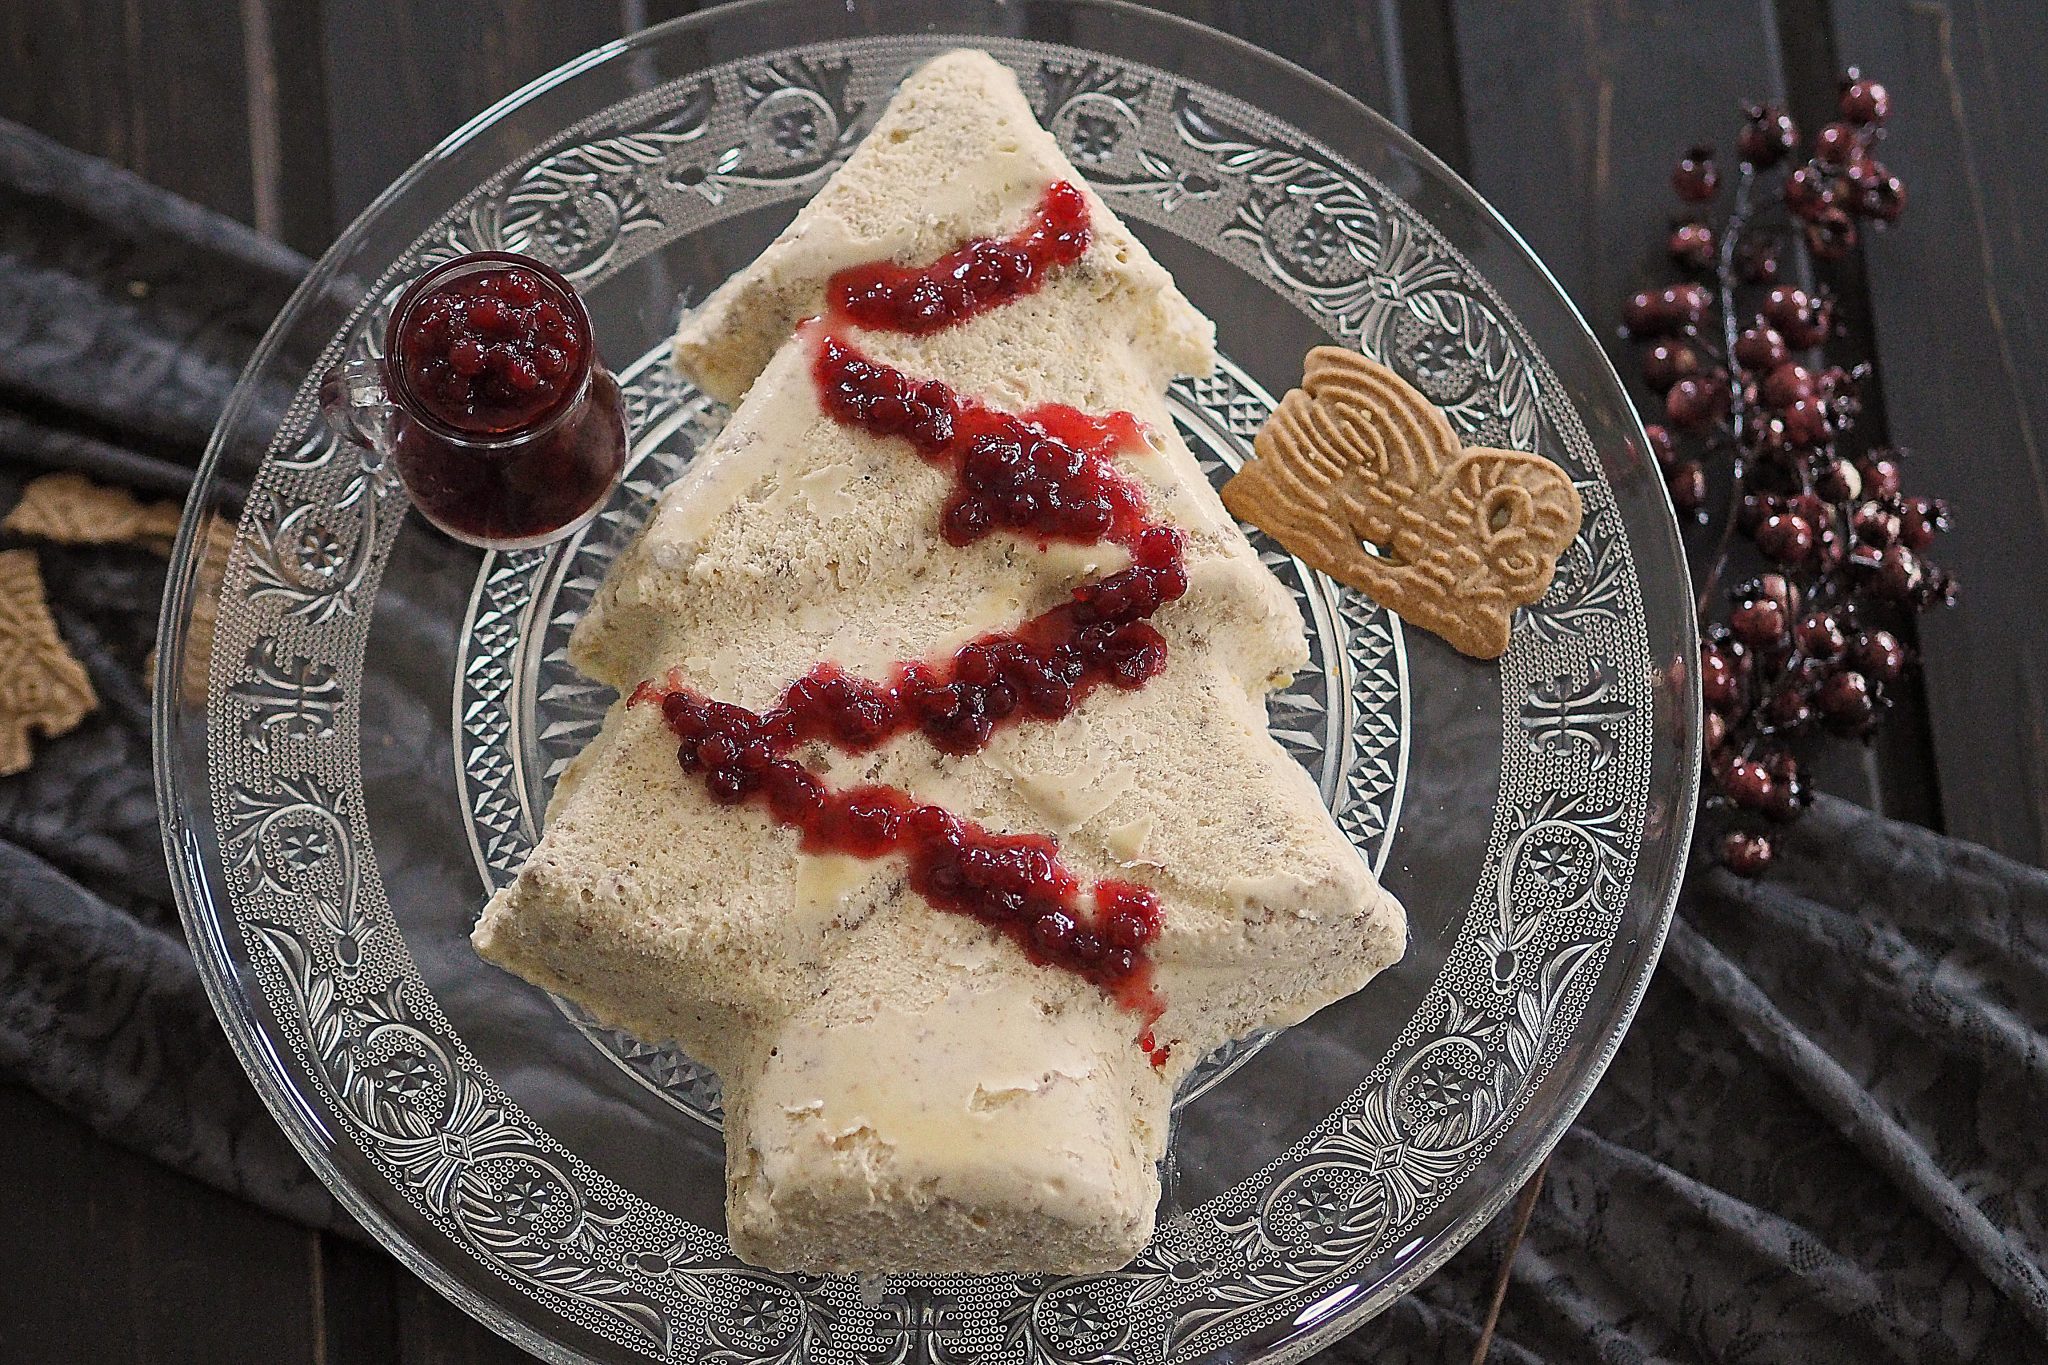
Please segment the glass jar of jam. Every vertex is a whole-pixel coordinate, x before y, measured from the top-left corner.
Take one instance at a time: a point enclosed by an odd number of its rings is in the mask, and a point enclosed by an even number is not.
[[[391,313],[382,360],[352,361],[328,373],[320,389],[323,414],[344,438],[369,446],[389,459],[414,503],[430,522],[463,542],[489,548],[527,548],[560,539],[584,525],[606,501],[623,472],[627,451],[625,411],[618,383],[597,356],[590,318],[572,286],[557,272],[528,256],[480,251],[434,266],[405,289]]]

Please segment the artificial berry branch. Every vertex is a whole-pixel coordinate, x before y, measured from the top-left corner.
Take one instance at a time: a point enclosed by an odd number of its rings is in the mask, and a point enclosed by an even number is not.
[[[1775,106],[1748,104],[1738,138],[1739,170],[1728,194],[1711,145],[1691,147],[1673,170],[1672,186],[1685,208],[1666,245],[1686,279],[1629,297],[1623,309],[1625,333],[1637,342],[1642,375],[1663,406],[1647,433],[1680,515],[1706,523],[1711,469],[1724,469],[1730,493],[1698,595],[1707,780],[1700,835],[1721,863],[1746,876],[1760,873],[1772,859],[1771,826],[1794,818],[1812,801],[1806,766],[1823,735],[1869,737],[1909,666],[1898,631],[1911,613],[1954,601],[1954,579],[1924,556],[1949,517],[1941,500],[1903,494],[1899,451],[1872,443],[1858,425],[1870,367],[1832,362],[1842,340],[1831,293],[1782,280],[1803,253],[1826,266],[1854,250],[1861,230],[1894,223],[1905,205],[1905,187],[1876,157],[1890,112],[1885,87],[1851,69],[1842,79],[1837,114],[1804,149],[1790,114]],[[1722,581],[1738,563],[1761,570],[1722,592]]]

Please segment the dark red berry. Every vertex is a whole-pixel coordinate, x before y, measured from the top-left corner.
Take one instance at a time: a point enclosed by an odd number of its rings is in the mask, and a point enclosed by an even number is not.
[[[1665,286],[1658,291],[1639,291],[1624,303],[1623,318],[1625,328],[1632,336],[1643,337],[1663,335],[1697,326],[1705,317],[1712,303],[1712,296],[1704,286],[1694,283]]]
[[[1884,502],[1867,501],[1856,507],[1851,517],[1850,525],[1853,534],[1860,543],[1882,549],[1892,544],[1900,535],[1901,519],[1898,513]]]
[[[1845,75],[1838,103],[1838,110],[1844,120],[1861,125],[1881,124],[1888,118],[1890,110],[1888,92],[1881,83],[1863,78],[1853,66]]]
[[[1820,495],[1835,503],[1851,501],[1860,494],[1862,487],[1861,477],[1850,462],[1840,459],[1827,459],[1815,474],[1815,486]]]
[[[1742,332],[1737,340],[1734,353],[1737,361],[1743,368],[1752,372],[1768,374],[1786,362],[1788,354],[1784,339],[1776,329],[1766,324],[1752,327]]]
[[[1706,752],[1711,756],[1724,745],[1727,735],[1727,723],[1723,715],[1716,711],[1709,710],[1704,713],[1703,724],[1703,741]]]
[[[1901,517],[1900,540],[1910,549],[1919,552],[1931,546],[1937,534],[1948,529],[1950,522],[1948,505],[1941,499],[1918,496],[1904,501]]]
[[[1709,380],[1690,376],[1675,383],[1666,394],[1666,418],[1670,425],[1683,429],[1690,429],[1702,426],[1714,418],[1720,409],[1721,394]]]
[[[1802,348],[1816,345],[1825,338],[1828,328],[1830,311],[1825,304],[1799,288],[1780,285],[1772,288],[1766,297],[1763,307],[1764,316],[1777,328],[1791,346]]]
[[[1736,665],[1726,652],[1712,645],[1703,646],[1701,661],[1701,683],[1704,702],[1711,709],[1728,715],[1739,705],[1742,695],[1742,678]]]
[[[1680,264],[1695,269],[1704,270],[1714,266],[1718,246],[1713,230],[1703,223],[1683,223],[1674,229],[1667,243],[1667,249],[1672,258]]]
[[[1704,144],[1693,146],[1680,160],[1672,173],[1672,185],[1681,200],[1690,203],[1702,203],[1713,199],[1719,187],[1719,173],[1714,161],[1712,148]]]
[[[1763,400],[1772,408],[1782,411],[1799,400],[1813,397],[1815,389],[1813,376],[1806,366],[1796,363],[1783,363],[1772,369],[1765,377],[1762,387]]]
[[[1895,682],[1903,673],[1906,662],[1906,651],[1899,639],[1890,631],[1879,629],[1859,633],[1852,644],[1850,657],[1860,671],[1878,683]]]
[[[1803,617],[1795,628],[1794,637],[1797,648],[1810,659],[1831,660],[1842,652],[1846,644],[1845,635],[1835,615],[1823,612],[1816,612]]]
[[[1895,543],[1884,549],[1877,570],[1877,586],[1881,594],[1892,601],[1903,602],[1913,598],[1921,589],[1924,579],[1924,569],[1917,556],[1903,545]]]
[[[1813,549],[1814,531],[1806,519],[1795,514],[1784,513],[1767,517],[1757,529],[1755,536],[1757,546],[1768,557],[1782,564],[1796,564],[1806,559]]]
[[[1805,237],[1810,251],[1823,260],[1839,260],[1855,247],[1857,240],[1857,231],[1854,223],[1845,211],[1839,208],[1829,208],[1818,214],[1805,227]]]
[[[1776,164],[1796,145],[1798,136],[1795,123],[1786,111],[1776,106],[1752,104],[1745,109],[1746,120],[1738,136],[1738,151],[1744,161],[1760,169]]]
[[[1676,324],[1659,305],[1655,294],[1647,291],[1639,291],[1624,302],[1622,313],[1624,329],[1631,335],[1639,337],[1658,335],[1675,329]]]
[[[1669,469],[1676,461],[1676,449],[1675,442],[1669,430],[1661,424],[1650,424],[1645,426],[1645,434],[1653,454],[1660,466]]]
[[[1778,603],[1766,598],[1735,608],[1729,619],[1729,624],[1736,637],[1752,648],[1762,650],[1780,645],[1786,638],[1787,625],[1786,614]]]
[[[1803,449],[1814,449],[1827,443],[1833,433],[1826,409],[1820,402],[1812,398],[1800,398],[1785,408],[1782,414],[1786,438],[1791,445]]]
[[[1730,799],[1739,805],[1754,809],[1761,809],[1769,802],[1774,782],[1769,771],[1764,764],[1753,759],[1737,758],[1730,762],[1720,776],[1720,784]]]
[[[1673,466],[1666,474],[1668,492],[1674,507],[1681,513],[1695,513],[1704,505],[1708,492],[1706,473],[1702,462],[1695,460],[1687,460]]]
[[[1804,725],[1811,719],[1812,713],[1806,688],[1796,682],[1789,682],[1780,686],[1772,695],[1766,707],[1766,713],[1773,728],[1780,731],[1794,730]]]
[[[1630,297],[1623,306],[1624,327],[1632,336],[1645,337],[1663,335],[1697,326],[1705,317],[1712,304],[1712,294],[1697,282],[1668,286],[1656,291],[1640,291]]]
[[[1869,680],[1862,673],[1852,670],[1844,670],[1831,675],[1821,685],[1816,697],[1817,706],[1823,717],[1834,727],[1851,733],[1868,725],[1874,714],[1874,698]]]
[[[1643,350],[1642,371],[1646,382],[1656,391],[1666,391],[1681,379],[1699,374],[1705,365],[1697,348],[1684,340],[1658,340]]]
[[[1880,169],[1871,185],[1860,192],[1859,208],[1866,215],[1885,223],[1895,222],[1902,215],[1906,202],[1907,194],[1904,182],[1897,176]]]
[[[1756,877],[1767,869],[1772,860],[1774,851],[1769,837],[1763,834],[1737,830],[1729,832],[1722,837],[1716,849],[1717,857],[1731,872],[1744,877]]]
[[[1783,198],[1788,209],[1803,220],[1811,221],[1835,205],[1837,193],[1830,179],[1815,166],[1799,166],[1786,177],[1783,187]]]
[[[1859,461],[1857,466],[1863,485],[1863,492],[1868,497],[1881,500],[1898,496],[1901,488],[1901,472],[1897,461],[1876,453]]]
[[[1823,164],[1835,167],[1845,167],[1858,150],[1858,136],[1856,127],[1846,122],[1834,122],[1826,125],[1815,135],[1813,149],[1815,158]]]

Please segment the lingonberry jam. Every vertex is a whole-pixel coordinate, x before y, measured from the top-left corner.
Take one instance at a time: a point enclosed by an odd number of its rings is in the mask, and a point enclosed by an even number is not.
[[[935,380],[920,381],[860,353],[845,339],[815,324],[813,374],[824,410],[836,421],[875,436],[903,438],[931,462],[950,466],[955,485],[943,509],[941,529],[949,543],[965,546],[999,528],[1045,540],[1132,544],[1146,525],[1144,502],[1139,488],[1111,466],[1114,453],[1137,446],[1143,437],[1137,419],[1122,411],[1099,418],[1056,403],[1015,414],[993,410]]]
[[[503,547],[544,542],[579,524],[603,502],[623,468],[627,444],[623,405],[616,381],[596,358],[589,317],[567,281],[537,261],[506,253],[475,253],[438,266],[415,282],[401,298],[386,332],[385,383],[395,410],[389,454],[415,503],[427,518],[463,540]]]
[[[834,274],[828,283],[827,298],[832,311],[865,328],[915,334],[937,331],[1038,289],[1053,268],[1074,264],[1085,254],[1092,237],[1086,199],[1075,185],[1062,181],[1049,186],[1026,226],[1007,239],[977,238],[924,267],[907,267],[884,261],[857,265]]]
[[[727,805],[752,804],[799,833],[804,851],[877,858],[894,854],[906,857],[910,886],[936,908],[974,918],[1009,937],[1035,962],[1084,976],[1150,1022],[1160,1011],[1145,950],[1159,932],[1159,902],[1148,888],[1108,879],[1088,887],[1091,908],[1083,908],[1083,883],[1060,861],[1055,841],[1037,834],[999,834],[891,787],[870,785],[835,791],[785,752],[788,742],[765,714],[706,698],[671,678],[664,683],[644,683],[632,694],[631,705],[655,705],[678,742],[678,760],[716,802]]]

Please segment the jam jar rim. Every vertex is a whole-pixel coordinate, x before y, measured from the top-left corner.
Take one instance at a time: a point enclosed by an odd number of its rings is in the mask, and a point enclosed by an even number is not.
[[[522,444],[548,433],[581,408],[589,393],[593,375],[601,367],[591,318],[578,290],[559,271],[531,255],[503,250],[469,252],[434,265],[415,278],[399,293],[384,331],[384,354],[379,360],[388,394],[408,419],[444,440],[479,449],[497,449]],[[493,266],[514,266],[532,271],[571,309],[585,339],[574,384],[564,388],[560,400],[524,424],[488,436],[455,427],[435,415],[415,394],[405,378],[405,367],[394,364],[403,325],[434,286],[455,275]]]

